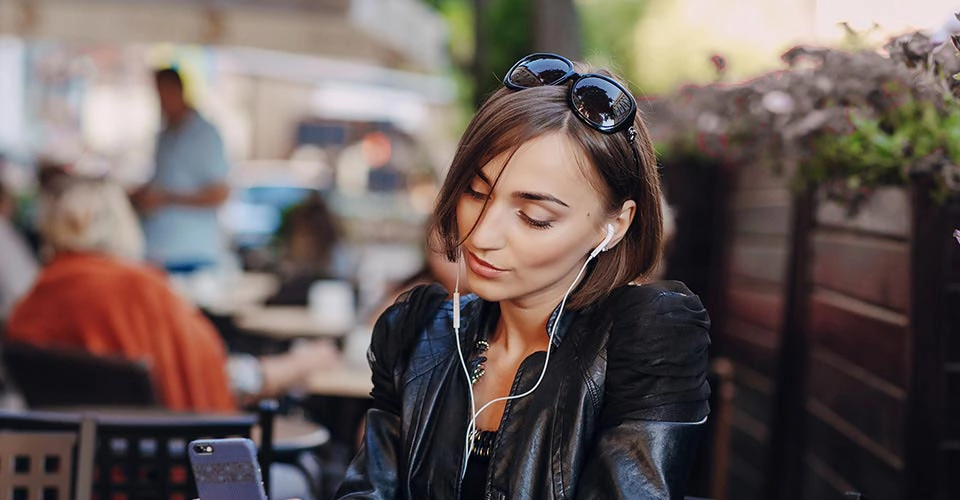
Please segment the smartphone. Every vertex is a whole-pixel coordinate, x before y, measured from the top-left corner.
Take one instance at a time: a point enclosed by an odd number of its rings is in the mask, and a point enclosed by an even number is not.
[[[250,439],[242,438],[196,440],[189,443],[189,458],[196,482],[200,500],[268,500],[263,486],[261,472],[257,458],[256,446]]]

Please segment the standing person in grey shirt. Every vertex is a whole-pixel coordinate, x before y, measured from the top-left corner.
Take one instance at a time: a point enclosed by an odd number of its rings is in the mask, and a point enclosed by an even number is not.
[[[164,121],[164,127],[158,137],[155,156],[155,172],[152,179],[131,197],[141,216],[147,243],[147,259],[172,273],[190,273],[215,266],[223,248],[223,243],[217,217],[217,209],[226,199],[229,192],[226,180],[229,167],[220,134],[214,126],[189,105],[185,97],[182,79],[176,69],[163,69],[154,73],[160,108]]]

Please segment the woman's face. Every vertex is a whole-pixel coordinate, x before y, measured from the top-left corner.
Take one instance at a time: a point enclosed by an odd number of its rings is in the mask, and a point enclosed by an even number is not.
[[[572,283],[590,251],[603,240],[608,219],[601,197],[584,174],[576,158],[580,153],[572,141],[562,134],[547,134],[523,144],[506,164],[508,154],[501,155],[482,167],[482,174],[473,179],[467,192],[462,194],[457,207],[457,221],[461,234],[468,235],[461,248],[467,271],[466,277],[470,290],[489,301],[514,301],[522,305],[558,302]],[[495,188],[490,188],[499,175]]]

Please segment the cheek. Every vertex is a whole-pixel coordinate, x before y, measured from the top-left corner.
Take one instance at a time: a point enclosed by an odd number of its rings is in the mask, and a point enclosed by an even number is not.
[[[469,233],[473,226],[479,215],[479,209],[474,206],[475,204],[461,198],[457,205],[456,212],[456,218],[459,235],[462,238]]]
[[[575,238],[571,238],[569,234],[562,234],[563,228],[558,228],[551,231],[556,233],[549,235],[526,234],[520,236],[518,244],[514,245],[515,250],[514,255],[522,266],[534,272],[556,270],[565,272],[580,262],[585,253],[583,249],[583,241]]]

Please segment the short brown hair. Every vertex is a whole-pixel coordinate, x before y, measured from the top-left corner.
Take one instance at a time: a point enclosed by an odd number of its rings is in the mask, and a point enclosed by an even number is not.
[[[638,113],[634,123],[636,134],[635,145],[639,154],[639,166],[625,131],[612,134],[604,134],[587,125],[575,116],[567,102],[568,85],[539,87],[515,91],[503,88],[494,93],[478,110],[463,135],[439,194],[430,229],[439,236],[440,250],[452,261],[456,259],[458,248],[466,236],[460,234],[456,219],[457,202],[483,166],[504,152],[511,156],[521,145],[537,137],[550,133],[560,133],[566,136],[584,153],[585,161],[580,161],[587,177],[600,194],[610,214],[618,212],[626,200],[634,200],[637,206],[635,216],[622,241],[612,249],[598,256],[591,271],[569,299],[567,307],[582,308],[604,297],[617,287],[648,277],[656,268],[660,260],[663,228],[659,177],[653,146],[647,129]],[[592,70],[610,76],[609,72]]]
[[[164,68],[155,71],[154,74],[155,82],[158,84],[167,84],[172,85],[176,88],[183,89],[183,80],[178,70],[174,68]]]

